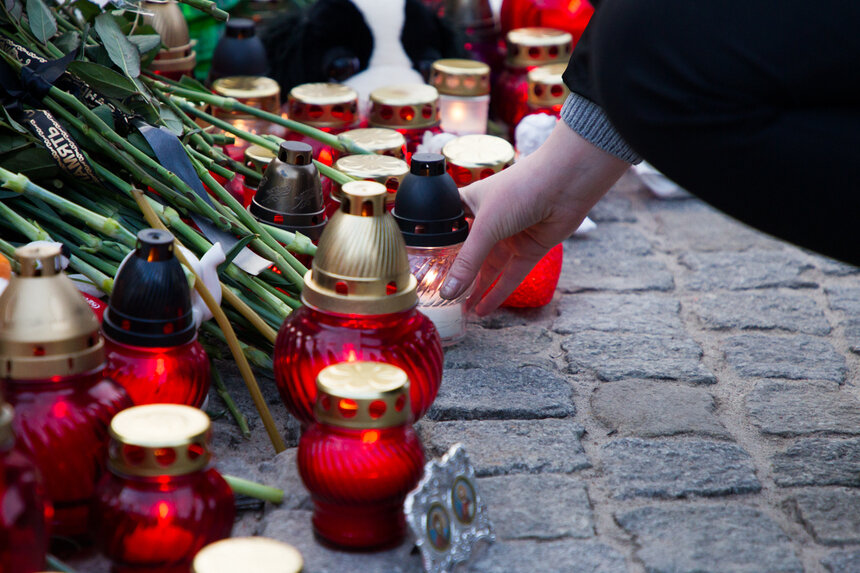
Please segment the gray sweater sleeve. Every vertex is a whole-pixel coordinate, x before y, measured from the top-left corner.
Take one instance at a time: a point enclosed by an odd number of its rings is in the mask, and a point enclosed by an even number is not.
[[[572,130],[597,147],[619,158],[632,164],[639,164],[643,160],[623,139],[610,123],[603,111],[599,106],[590,100],[575,93],[571,93],[565,102],[561,111],[561,118]]]

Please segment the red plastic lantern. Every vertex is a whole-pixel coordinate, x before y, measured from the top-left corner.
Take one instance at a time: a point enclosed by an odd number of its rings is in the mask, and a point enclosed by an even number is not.
[[[300,441],[297,461],[301,478],[311,494],[314,505],[313,524],[315,533],[325,541],[347,549],[374,549],[392,546],[400,542],[406,532],[402,506],[406,495],[420,479],[424,462],[423,450],[419,439],[409,423],[408,392],[409,383],[405,371],[394,366],[372,362],[352,362],[329,366],[319,373],[315,414],[318,420],[304,432]]]
[[[546,305],[551,301],[560,277],[563,259],[563,244],[558,244],[543,257],[516,289],[504,302],[501,306],[511,308],[536,308]]]
[[[212,466],[209,447],[210,423],[208,416],[196,408],[180,405],[157,404],[130,408],[115,416],[111,424],[109,471],[98,485],[91,522],[98,547],[113,563],[115,573],[188,573],[194,556],[204,545],[230,536],[235,513],[233,495],[229,486]]]
[[[417,310],[416,279],[411,275],[404,242],[397,224],[385,208],[386,188],[377,182],[358,181],[345,184],[342,189],[344,200],[340,211],[334,214],[323,233],[312,268],[305,277],[302,299],[305,305],[287,317],[279,332],[274,351],[275,378],[282,398],[288,410],[304,425],[311,424],[316,396],[316,376],[326,365],[345,361],[381,361],[399,366],[406,371],[411,381],[412,412],[416,420],[426,413],[436,396],[442,376],[443,354],[439,336],[431,321]]]
[[[107,363],[105,373],[124,387],[136,405],[156,403],[176,403],[200,407],[206,399],[210,385],[210,366],[207,354],[197,339],[197,329],[192,310],[190,288],[180,264],[174,255],[174,237],[167,231],[147,229],[138,233],[138,246],[120,268],[103,322]]]
[[[502,34],[517,28],[530,27],[542,27],[553,28],[566,31],[572,34],[575,44],[581,36],[595,10],[588,0],[503,0],[500,15]]]
[[[369,96],[371,104],[369,124],[374,127],[382,127],[394,129],[404,135],[407,145],[407,155],[411,156],[422,141],[426,132],[441,133],[439,107],[439,94],[435,87],[422,84],[406,84],[389,86],[376,89]]]
[[[310,83],[296,86],[290,90],[286,109],[289,119],[311,126],[331,134],[336,135],[357,127],[359,122],[358,105],[358,94],[350,87],[335,83]],[[315,157],[321,162],[330,166],[333,162],[333,148],[315,139],[295,131],[289,131],[285,137],[289,140],[300,141],[311,145]]]
[[[510,31],[507,35],[507,57],[504,69],[495,83],[491,102],[494,115],[508,126],[511,132],[528,111],[528,72],[536,67],[556,63],[567,63],[572,52],[572,36],[568,32],[547,28],[521,28]]]
[[[31,459],[16,448],[12,429],[13,409],[0,398],[0,509],[0,572],[32,573],[43,570],[48,546],[48,533],[46,520],[50,519],[52,511],[50,504],[46,502],[42,481]]]
[[[104,352],[98,321],[69,278],[59,271],[60,248],[44,245],[28,245],[15,251],[21,268],[0,298],[0,374],[7,400],[15,409],[14,429],[20,445],[30,453],[45,482],[46,493],[55,510],[51,533],[62,536],[80,536],[85,534],[90,502],[97,482],[103,472],[107,451],[107,427],[114,414],[132,404],[125,391],[113,381],[103,376]]]

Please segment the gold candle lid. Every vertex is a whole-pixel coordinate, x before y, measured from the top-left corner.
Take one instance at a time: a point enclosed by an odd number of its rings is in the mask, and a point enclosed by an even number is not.
[[[398,129],[408,129],[433,127],[439,123],[438,92],[433,86],[422,84],[405,84],[382,87],[375,90],[369,96],[371,104],[369,124],[376,127],[388,127]]]
[[[280,110],[280,86],[276,81],[270,78],[261,76],[229,76],[215,80],[212,85],[213,91],[220,96],[233,98],[245,104],[270,113],[278,114]],[[227,111],[216,108],[214,112],[215,117],[234,119],[257,119],[250,115],[234,111]]]
[[[533,106],[550,107],[563,104],[570,92],[563,80],[562,76],[567,66],[566,62],[537,67],[528,72],[528,103]]]
[[[340,209],[334,213],[323,231],[311,268],[305,276],[302,299],[305,304],[325,311],[342,314],[375,315],[400,312],[413,308],[417,304],[416,281],[410,270],[405,243],[398,225],[384,207],[388,193],[384,185],[371,181],[353,181],[343,185]]]
[[[399,159],[403,159],[405,155],[404,150],[406,143],[405,137],[400,133],[395,130],[387,128],[361,128],[349,130],[341,134],[338,138],[348,139],[366,150],[378,155],[388,155]],[[343,158],[345,152],[339,152]]]
[[[392,204],[395,200],[397,191],[404,178],[409,172],[409,165],[401,159],[383,155],[371,155],[363,154],[349,156],[338,159],[334,166],[338,170],[356,179],[375,181],[384,185],[388,193],[385,203]],[[340,185],[334,183],[332,187],[332,194],[338,201],[341,197]]]
[[[463,59],[441,59],[434,62],[431,69],[431,84],[436,87],[439,94],[470,97],[486,95],[490,93],[490,69],[488,65],[479,61]]]
[[[250,145],[245,151],[245,160],[252,165],[257,171],[264,172],[268,164],[275,158],[276,154],[267,148],[257,145]]]
[[[14,411],[11,405],[4,402],[0,396],[0,448],[7,448],[12,442],[14,438],[14,435],[12,427],[12,422],[14,418]]]
[[[152,404],[128,408],[115,415],[111,422],[108,466],[114,471],[127,475],[146,477],[182,475],[205,469],[210,460],[211,454],[209,449],[210,421],[207,415],[199,409],[179,404]]]
[[[9,284],[0,297],[0,379],[40,379],[85,373],[99,368],[104,362],[104,343],[99,331],[99,321],[70,279],[60,271],[60,248],[53,245],[28,245],[18,248],[15,253],[20,267],[20,273],[11,277]]]
[[[573,45],[572,35],[567,32],[550,28],[529,27],[511,30],[507,36],[507,60],[510,65],[518,67],[526,67],[543,65],[560,62],[567,63],[570,57]]]
[[[289,544],[263,537],[239,537],[220,540],[203,547],[194,558],[192,566],[192,573],[237,573],[241,572],[258,573],[299,573],[303,567],[303,559],[299,551]]]
[[[288,114],[290,119],[316,127],[325,127],[344,128],[354,124],[358,119],[358,94],[351,88],[342,84],[330,83],[310,83],[293,87],[288,96]]]
[[[478,134],[474,135],[465,135],[450,141],[443,147],[442,152],[446,159],[450,168],[454,167],[468,170],[471,175],[470,182],[486,178],[510,166],[513,162],[515,154],[513,146],[506,140],[496,136]]]
[[[383,428],[406,424],[410,412],[409,403],[409,381],[406,373],[399,367],[385,363],[356,361],[335,364],[322,369],[317,376],[317,397],[315,407],[315,417],[318,422],[342,427],[360,429]]]

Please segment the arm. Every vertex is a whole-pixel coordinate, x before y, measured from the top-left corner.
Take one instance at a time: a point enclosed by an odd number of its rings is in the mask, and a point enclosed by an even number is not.
[[[465,292],[474,279],[476,285],[469,301],[479,315],[487,314],[500,305],[535,265],[550,249],[573,233],[593,206],[628,168],[630,163],[597,147],[572,130],[565,122],[560,121],[546,142],[533,154],[491,178],[475,183],[461,190],[461,196],[470,215],[475,217],[471,232],[449,274],[441,293],[444,298],[453,299]],[[484,292],[499,277],[491,291],[482,299]]]

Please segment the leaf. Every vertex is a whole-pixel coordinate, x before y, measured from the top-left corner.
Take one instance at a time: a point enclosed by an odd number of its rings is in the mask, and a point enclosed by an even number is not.
[[[9,112],[4,107],[3,112],[6,122],[11,128],[19,133],[24,134],[29,133],[28,130],[10,116]]]
[[[3,167],[8,170],[14,173],[19,172],[27,176],[32,179],[41,179],[53,177],[59,174],[59,168],[46,148],[36,147],[30,147],[3,157]]]
[[[4,0],[4,7],[6,11],[13,20],[19,23],[23,12],[23,8],[21,0]]]
[[[122,32],[111,14],[105,13],[96,17],[94,26],[112,62],[124,72],[129,78],[137,78],[140,73],[140,56],[136,48]]]
[[[114,118],[112,110],[108,106],[103,104],[96,107],[90,110],[97,116],[113,130],[116,130]]]
[[[1,189],[0,190],[0,200],[8,199],[18,197],[20,196],[17,192],[9,190]]]
[[[53,43],[59,49],[64,53],[68,53],[76,50],[82,43],[79,34],[73,31],[74,32],[67,32],[59,36]]]
[[[12,133],[2,133],[0,136],[0,155],[4,155],[8,153],[26,148],[32,146],[31,140]]]
[[[41,43],[46,44],[57,32],[57,26],[55,18],[48,8],[42,0],[26,0],[26,8],[30,29],[33,34]]]
[[[160,118],[165,127],[172,133],[178,137],[182,136],[184,132],[184,127],[182,121],[175,114],[172,110],[165,106],[160,106]]]
[[[180,85],[184,86],[190,89],[203,92],[211,95],[212,92],[208,89],[202,83],[195,79],[187,75],[183,75],[179,81]]]
[[[225,255],[225,261],[219,265],[219,269],[226,269],[241,250],[253,241],[255,237],[254,235],[248,235],[238,240]]]
[[[150,157],[155,158],[155,155],[151,147],[144,137],[139,133],[135,131],[131,131],[127,136],[128,142]]]
[[[144,35],[133,35],[128,37],[129,41],[133,43],[138,49],[141,56],[148,54],[150,52],[159,50],[161,46],[161,39],[159,35],[155,34],[148,34]]]
[[[102,9],[96,4],[88,0],[77,0],[71,5],[82,13],[81,14],[88,23],[93,21],[98,15],[102,14]]]
[[[69,71],[92,87],[97,92],[108,97],[122,99],[138,93],[137,85],[129,78],[107,67],[92,62],[74,61],[69,64]]]

